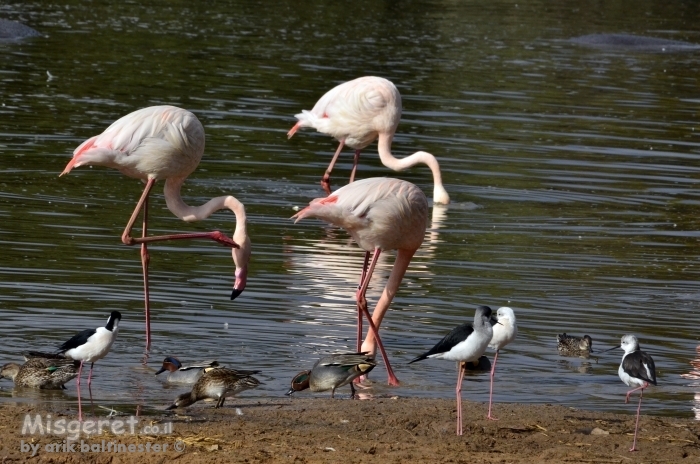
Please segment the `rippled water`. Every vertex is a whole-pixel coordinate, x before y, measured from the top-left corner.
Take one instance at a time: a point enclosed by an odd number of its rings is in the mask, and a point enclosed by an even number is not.
[[[276,3],[272,9],[253,2],[64,2],[11,2],[0,5],[0,17],[19,20],[42,32],[43,37],[0,45],[0,242],[4,246],[0,264],[0,360],[19,361],[23,349],[51,349],[79,330],[102,325],[112,309],[125,315],[114,351],[97,365],[93,392],[100,405],[163,407],[183,388],[165,387],[152,374],[166,354],[188,361],[215,358],[234,367],[263,370],[264,386],[246,396],[281,397],[294,373],[311,365],[320,354],[354,347],[355,313],[353,297],[363,254],[344,232],[313,220],[292,224],[293,208],[323,194],[318,182],[337,144],[327,137],[305,129],[288,141],[286,135],[299,109],[308,109],[331,86],[362,75],[381,75],[394,81],[403,95],[404,114],[393,147],[397,157],[425,149],[438,157],[452,205],[432,210],[432,225],[381,328],[402,386],[385,387],[383,366],[374,373],[376,395],[453,397],[456,374],[453,363],[432,360],[408,366],[404,363],[431,346],[452,327],[472,318],[475,305],[512,306],[519,320],[520,337],[499,356],[495,399],[500,402],[559,403],[580,408],[632,412],[622,401],[626,389],[616,374],[622,351],[601,355],[598,362],[557,356],[555,336],[561,332],[592,335],[595,348],[613,347],[624,333],[635,333],[656,362],[660,386],[652,388],[643,408],[649,413],[690,417],[700,405],[700,381],[685,378],[699,343],[698,273],[700,141],[697,120],[700,53],[643,53],[583,47],[567,39],[589,33],[622,32],[700,43],[694,20],[700,7],[691,2],[660,6],[655,2],[609,1],[590,9],[579,2],[353,2]],[[154,104],[174,104],[195,111],[208,132],[205,157],[182,191],[187,201],[194,205],[228,192],[246,203],[254,252],[247,290],[234,303],[228,300],[234,272],[228,250],[208,242],[168,243],[150,246],[154,339],[148,367],[141,366],[144,340],[139,250],[122,245],[119,238],[143,186],[107,168],[82,168],[58,179],[75,146],[127,112]],[[222,212],[199,224],[186,224],[171,215],[158,190],[151,204],[151,233],[234,229],[233,216]],[[431,173],[421,166],[399,174],[382,167],[372,145],[362,157],[358,177],[400,176],[432,193]],[[1,381],[0,400],[76,402],[73,382],[64,393],[13,391],[10,381]],[[471,376],[464,387],[465,399],[487,401],[488,375]],[[394,259],[386,254],[370,291],[370,304],[376,300]],[[334,186],[346,183],[352,157],[348,149],[334,173]]]

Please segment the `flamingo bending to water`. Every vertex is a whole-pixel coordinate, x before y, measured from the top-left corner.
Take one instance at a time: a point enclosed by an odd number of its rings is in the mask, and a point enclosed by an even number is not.
[[[150,349],[150,310],[148,276],[149,255],[146,244],[156,241],[201,238],[211,239],[232,248],[232,255],[236,268],[234,285],[231,299],[236,298],[245,289],[247,278],[247,269],[251,251],[251,245],[246,230],[245,206],[232,196],[217,197],[198,207],[189,206],[181,199],[180,190],[185,180],[197,167],[203,155],[205,142],[204,127],[192,112],[173,106],[154,106],[137,110],[115,121],[104,132],[85,141],[75,150],[73,156],[60,176],[67,174],[74,168],[86,165],[99,165],[116,169],[126,175],[147,182],[144,191],[122,235],[122,242],[128,245],[141,244],[141,255],[143,271],[146,325],[146,345]],[[203,220],[219,210],[226,208],[232,211],[237,219],[233,239],[219,231],[153,236],[147,236],[148,195],[157,180],[165,180],[164,195],[168,209],[179,218],[187,222]],[[132,237],[131,232],[139,214],[143,210],[142,237]]]
[[[391,81],[380,77],[364,76],[341,84],[328,91],[315,105],[311,111],[304,110],[295,116],[298,121],[287,134],[290,139],[301,127],[311,127],[322,133],[330,135],[339,141],[339,145],[321,181],[322,188],[330,195],[330,174],[344,145],[355,149],[355,157],[349,183],[353,183],[361,150],[378,139],[378,151],[382,164],[395,171],[400,171],[421,163],[426,164],[431,169],[434,180],[433,203],[448,204],[450,199],[442,184],[441,171],[437,160],[432,154],[420,151],[401,159],[395,158],[391,152],[391,146],[401,115],[401,97],[399,91]]]
[[[315,199],[306,207],[293,216],[297,222],[306,217],[315,217],[345,229],[366,253],[358,290],[356,295],[358,311],[357,352],[375,353],[378,346],[385,361],[390,385],[398,385],[398,380],[394,374],[377,331],[401,282],[413,255],[423,242],[428,215],[428,202],[422,191],[412,183],[398,179],[388,178],[369,178],[346,185],[327,197]],[[397,250],[396,260],[383,292],[371,316],[368,311],[365,295],[375,266],[381,251]],[[370,330],[361,346],[363,313],[368,319]]]

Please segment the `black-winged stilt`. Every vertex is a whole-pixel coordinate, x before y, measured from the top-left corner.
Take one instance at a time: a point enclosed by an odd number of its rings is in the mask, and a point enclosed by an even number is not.
[[[483,355],[492,339],[493,333],[491,322],[492,310],[487,306],[478,306],[475,312],[474,323],[465,323],[455,328],[451,331],[430,350],[412,360],[408,364],[428,358],[439,358],[457,362],[458,378],[456,390],[457,406],[457,435],[462,435],[461,386],[464,374],[464,369],[461,363],[477,361]]]
[[[88,380],[88,387],[90,394],[91,401],[92,403],[91,384],[91,376],[93,368],[95,362],[106,356],[110,350],[115,340],[118,333],[118,325],[121,319],[121,313],[117,311],[112,311],[105,326],[94,329],[86,329],[73,336],[59,347],[58,353],[63,353],[66,357],[80,362],[77,381],[79,412],[79,420],[82,421],[82,414],[80,388],[80,382],[83,364],[85,362],[90,362],[91,364]]]
[[[496,316],[498,323],[493,326],[493,336],[488,346],[496,351],[493,364],[490,375],[489,409],[486,417],[491,420],[498,420],[491,415],[493,386],[496,364],[499,351],[514,340],[517,335],[517,327],[516,318],[512,309],[508,307],[502,307],[498,309]]]
[[[657,386],[655,367],[652,357],[640,349],[636,336],[632,335],[624,335],[621,340],[621,344],[606,351],[610,351],[614,349],[621,348],[625,351],[618,369],[618,374],[621,380],[629,387],[636,387],[626,393],[625,403],[628,403],[630,395],[635,391],[640,390],[639,402],[635,426],[635,430],[632,448],[628,451],[636,451],[636,442],[643,390],[648,387],[650,383]]]

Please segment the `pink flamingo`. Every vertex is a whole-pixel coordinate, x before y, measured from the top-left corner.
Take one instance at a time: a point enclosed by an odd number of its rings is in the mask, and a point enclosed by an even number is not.
[[[197,167],[203,155],[205,142],[204,127],[192,112],[173,106],[154,106],[141,109],[127,115],[112,123],[104,132],[85,141],[75,150],[73,156],[60,176],[67,174],[74,168],[86,165],[99,165],[116,169],[126,175],[146,182],[145,188],[122,234],[122,242],[128,245],[141,244],[141,252],[144,286],[147,349],[150,349],[150,310],[148,276],[148,266],[150,259],[147,248],[147,243],[168,240],[207,238],[232,248],[232,254],[236,269],[234,286],[231,299],[236,298],[245,289],[247,278],[247,269],[251,251],[251,245],[246,230],[246,216],[243,204],[232,196],[217,197],[198,207],[189,206],[181,199],[180,190],[185,180]],[[226,208],[232,211],[236,218],[236,226],[232,240],[220,231],[152,236],[147,236],[148,196],[156,181],[165,179],[164,194],[168,209],[179,218],[187,222],[202,220],[219,210]],[[131,232],[139,214],[143,210],[142,237],[132,237]]]
[[[423,162],[431,169],[434,180],[433,202],[447,205],[451,199],[442,184],[441,173],[438,161],[432,154],[420,151],[401,159],[395,158],[391,152],[391,146],[401,115],[401,96],[394,84],[387,79],[371,76],[364,76],[336,86],[321,97],[311,111],[304,110],[295,116],[299,120],[287,134],[290,139],[301,127],[311,127],[322,133],[330,135],[339,141],[339,145],[321,181],[322,186],[327,194],[331,194],[330,185],[330,175],[342,149],[346,145],[356,150],[350,181],[353,183],[361,150],[378,139],[378,152],[382,163],[392,170],[401,171]]]
[[[378,333],[378,329],[401,282],[413,255],[422,243],[425,235],[428,212],[428,202],[422,191],[413,184],[399,179],[387,178],[369,178],[346,185],[327,197],[312,200],[310,205],[293,216],[297,222],[306,217],[315,217],[345,229],[366,253],[360,280],[360,285],[356,293],[358,312],[357,352],[375,353],[378,345],[388,372],[389,385],[398,385],[398,380],[394,374]],[[371,316],[368,311],[365,295],[374,269],[381,252],[388,250],[398,250],[395,262],[383,292]],[[364,343],[360,346],[362,335],[362,314],[367,318],[370,328]]]

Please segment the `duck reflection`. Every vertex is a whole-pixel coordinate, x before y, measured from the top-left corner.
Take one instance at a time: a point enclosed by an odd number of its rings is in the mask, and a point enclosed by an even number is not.
[[[566,360],[558,360],[559,365],[565,369],[572,372],[583,374],[588,374],[592,372],[593,368],[593,364],[589,361],[583,361],[580,363],[573,362]],[[597,362],[597,358],[595,358],[596,364]]]

